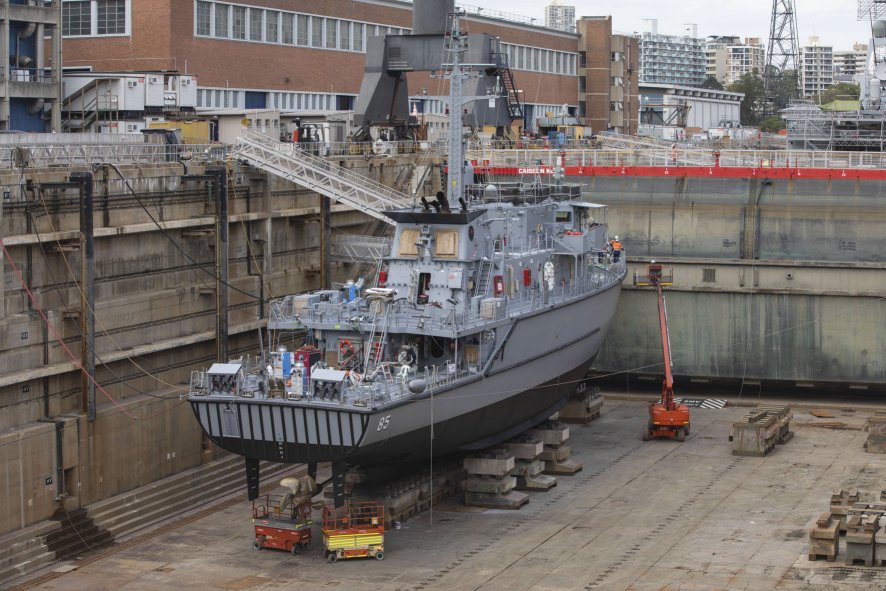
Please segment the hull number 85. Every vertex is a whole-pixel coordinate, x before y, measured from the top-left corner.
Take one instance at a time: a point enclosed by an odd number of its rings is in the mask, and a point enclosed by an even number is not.
[[[391,415],[388,415],[380,417],[377,428],[379,432],[388,428],[390,421]]]

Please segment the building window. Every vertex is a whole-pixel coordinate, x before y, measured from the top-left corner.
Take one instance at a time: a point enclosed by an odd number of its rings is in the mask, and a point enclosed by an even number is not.
[[[337,36],[338,20],[334,19],[326,19],[326,42],[325,47],[329,49],[337,49]]]
[[[295,15],[288,13],[283,13],[282,18],[282,42],[285,44],[294,44],[294,22]]]
[[[311,17],[311,47],[323,48],[322,38],[323,34],[323,17]]]
[[[126,33],[126,5],[125,0],[98,0],[97,5],[97,16],[98,22],[97,35],[121,35]]]
[[[129,30],[128,16],[130,12],[130,0],[73,0],[62,2],[62,32],[64,36],[100,36],[127,35]]]
[[[364,29],[365,25],[361,23],[354,23],[353,32],[353,50],[361,52],[363,51],[363,47]]]
[[[266,11],[265,15],[266,21],[266,33],[265,40],[270,43],[278,43],[278,30],[279,12],[275,11]]]
[[[253,41],[262,41],[262,10],[254,8],[251,8],[249,12],[250,16],[250,33],[249,38]]]
[[[76,2],[65,2],[63,5],[63,31],[65,36],[87,36],[91,34],[91,2],[87,1],[78,1]]]
[[[303,46],[307,46],[309,37],[309,17],[305,15],[297,15],[297,44]]]
[[[351,23],[348,21],[340,21],[339,31],[340,37],[340,48],[344,50],[351,50],[351,34],[350,36]]]
[[[246,7],[240,6],[233,6],[232,25],[232,37],[235,39],[246,40],[246,17],[247,11]]]
[[[198,1],[196,9],[196,23],[197,35],[205,36],[209,36],[211,32],[211,3],[204,1]]]
[[[214,8],[215,24],[214,29],[215,37],[224,38],[229,38],[229,12],[230,6],[222,4],[215,4]]]

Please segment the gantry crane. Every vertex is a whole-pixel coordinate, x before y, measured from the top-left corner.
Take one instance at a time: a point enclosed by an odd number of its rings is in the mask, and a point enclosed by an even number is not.
[[[684,441],[690,430],[690,414],[688,406],[674,402],[672,364],[667,316],[662,286],[673,284],[673,274],[664,275],[662,266],[653,260],[648,267],[646,276],[635,275],[635,285],[656,287],[658,298],[658,309],[665,375],[660,401],[649,404],[649,419],[642,432],[642,440],[647,441],[651,438],[666,437],[675,438],[679,441]]]

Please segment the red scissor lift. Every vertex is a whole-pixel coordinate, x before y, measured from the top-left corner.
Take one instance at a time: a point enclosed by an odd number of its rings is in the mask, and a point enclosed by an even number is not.
[[[290,502],[284,502],[285,496],[280,494],[266,494],[253,501],[253,519],[255,534],[254,549],[273,548],[288,551],[295,555],[310,548],[312,533],[311,507],[310,500],[297,504]]]

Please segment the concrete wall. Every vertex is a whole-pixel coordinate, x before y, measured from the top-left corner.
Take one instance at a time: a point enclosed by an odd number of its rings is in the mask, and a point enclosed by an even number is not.
[[[215,334],[215,203],[205,179],[183,179],[184,167],[175,165],[121,167],[126,183],[110,168],[95,171],[95,281],[97,416],[90,424],[83,413],[82,378],[77,366],[81,350],[80,315],[79,194],[54,188],[36,192],[27,187],[66,180],[71,169],[24,170],[28,186],[22,191],[20,172],[0,174],[0,186],[14,189],[3,205],[0,232],[11,256],[3,259],[3,283],[0,292],[0,521],[0,534],[49,518],[60,506],[57,498],[65,495],[68,510],[123,492],[193,466],[212,456],[189,406],[177,397],[187,390],[190,373],[217,361]],[[320,288],[320,199],[316,194],[234,164],[229,171],[229,261],[230,301],[228,346],[231,357],[258,353],[258,330],[267,316],[267,299]],[[336,233],[370,234],[377,222],[337,204],[332,207],[333,241]],[[360,160],[347,163],[376,180],[392,184],[410,163],[396,159]],[[343,281],[360,269],[338,261],[329,265],[331,281]],[[12,268],[13,262],[48,320],[46,325]],[[63,422],[59,456],[55,422]],[[191,174],[203,174],[203,168],[192,162]]]
[[[642,274],[651,259],[674,268],[674,287],[666,288],[675,374],[713,380],[749,380],[834,387],[859,386],[880,390],[886,382],[884,315],[881,286],[886,284],[883,188],[877,181],[649,178],[597,178],[586,181],[590,200],[610,204],[609,225],[624,243],[633,271]],[[661,351],[654,293],[626,286],[614,324],[594,367],[602,373],[627,372],[638,375],[661,373]]]

